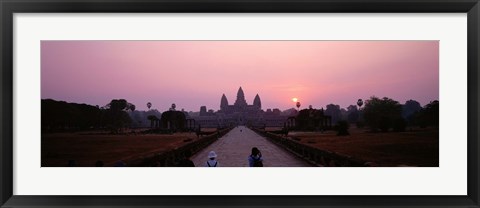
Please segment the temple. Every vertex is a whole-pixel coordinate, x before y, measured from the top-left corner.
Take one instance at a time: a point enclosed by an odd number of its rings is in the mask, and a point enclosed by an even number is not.
[[[261,110],[261,102],[260,98],[258,94],[254,97],[253,105],[248,105],[244,95],[243,89],[240,87],[237,93],[236,101],[233,105],[229,105],[226,97],[223,93],[220,104],[220,109],[219,113],[223,113],[227,115],[236,114],[253,114],[257,115]]]
[[[287,121],[289,115],[283,115],[279,109],[263,111],[262,109],[260,96],[257,93],[251,105],[247,103],[243,89],[240,87],[237,93],[235,102],[231,106],[225,94],[223,94],[220,100],[220,110],[216,112],[211,111],[207,111],[205,106],[201,106],[200,112],[198,116],[191,116],[190,118],[195,120],[195,123],[204,127],[221,127],[241,125],[256,126],[260,127],[265,126],[274,126],[283,127]]]

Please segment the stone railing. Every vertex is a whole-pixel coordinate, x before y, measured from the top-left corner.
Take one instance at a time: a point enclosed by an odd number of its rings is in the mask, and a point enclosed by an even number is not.
[[[348,156],[320,149],[303,144],[289,137],[286,137],[261,130],[257,129],[251,129],[259,134],[263,136],[273,143],[291,152],[315,166],[334,167],[364,167],[371,166],[370,163]]]
[[[157,166],[162,167],[174,167],[179,161],[183,159],[186,151],[190,151],[192,155],[200,151],[205,148],[230,131],[233,128],[229,128],[225,129],[222,129],[200,138],[189,141],[184,145],[168,151],[159,153],[154,153],[126,161],[127,166],[132,167],[153,167]]]

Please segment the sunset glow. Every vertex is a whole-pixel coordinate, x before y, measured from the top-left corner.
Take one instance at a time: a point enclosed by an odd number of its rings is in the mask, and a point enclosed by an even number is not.
[[[302,107],[311,105],[315,108],[321,108],[331,103],[337,104],[344,108],[356,104],[358,99],[368,100],[370,96],[393,98],[403,104],[406,100],[413,99],[424,105],[439,98],[439,41],[433,41],[41,41],[41,97],[72,102],[103,106],[112,100],[122,98],[136,105],[138,110],[146,110],[148,101],[152,103],[152,108],[161,111],[168,110],[172,103],[176,104],[178,110],[199,111],[201,106],[218,111],[223,93],[232,104],[238,89],[242,87],[248,104],[252,103],[257,93],[261,99],[263,109],[276,108],[283,110],[295,107],[295,103],[301,98]]]

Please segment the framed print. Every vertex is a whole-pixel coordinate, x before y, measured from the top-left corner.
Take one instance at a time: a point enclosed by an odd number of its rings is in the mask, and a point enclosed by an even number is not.
[[[477,0],[457,1],[300,1],[80,1],[2,1],[1,72],[1,207],[97,206],[206,207],[287,207],[426,206],[479,207],[478,153],[479,5]]]

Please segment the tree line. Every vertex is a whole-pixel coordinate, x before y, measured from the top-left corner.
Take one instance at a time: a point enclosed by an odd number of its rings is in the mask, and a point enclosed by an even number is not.
[[[325,109],[305,109],[300,111],[296,118],[298,122],[296,127],[301,130],[314,130],[312,123],[318,123],[320,116],[330,116],[332,124],[338,127],[347,128],[350,124],[354,124],[361,128],[367,126],[373,131],[380,131],[385,132],[390,130],[395,131],[404,131],[408,126],[412,127],[415,126],[423,128],[430,126],[435,127],[439,127],[439,101],[435,100],[422,107],[419,102],[413,100],[409,100],[402,104],[388,97],[380,98],[373,96],[365,101],[364,107],[360,108],[355,105],[351,105],[344,109],[338,105],[332,104],[327,105]]]
[[[135,105],[129,103],[124,99],[115,99],[103,107],[89,105],[85,104],[69,103],[62,101],[58,101],[51,99],[41,99],[41,124],[42,132],[53,132],[76,131],[94,130],[101,129],[108,130],[114,133],[118,133],[122,128],[126,128],[131,125],[132,121],[127,111],[135,111]]]
[[[174,107],[167,112],[161,113],[155,109],[150,109],[147,111],[136,111],[136,106],[128,102],[124,99],[115,99],[102,107],[84,104],[70,103],[63,101],[58,101],[50,99],[41,99],[41,127],[43,133],[62,132],[68,132],[94,130],[105,130],[111,133],[118,133],[129,128],[151,128],[175,130],[182,130],[186,128],[186,116],[184,112],[176,111]],[[159,126],[154,126],[154,122],[158,122]],[[146,106],[151,107],[150,101]]]

